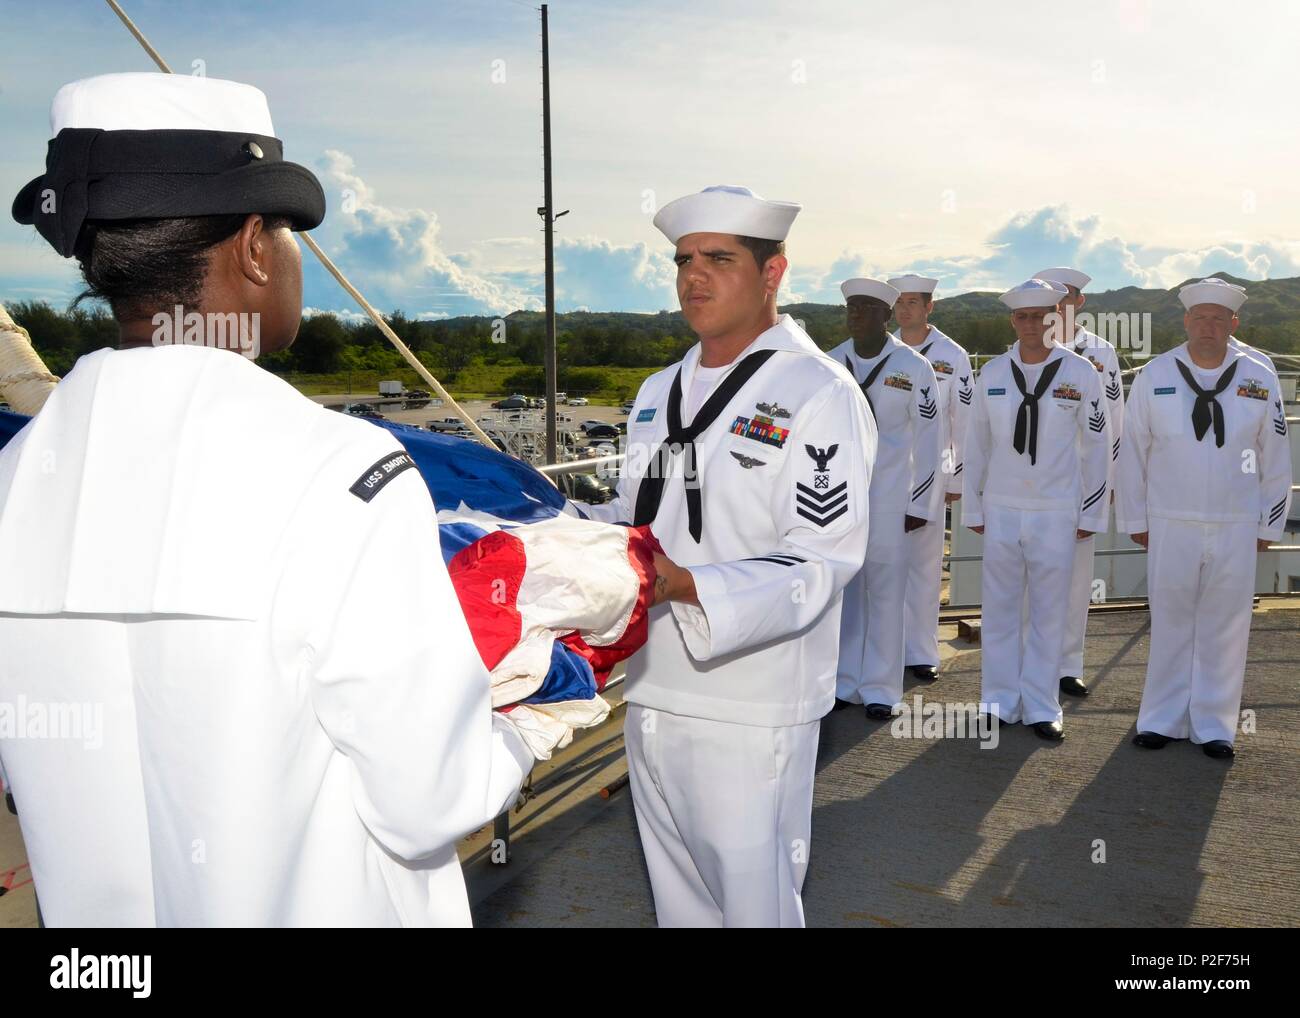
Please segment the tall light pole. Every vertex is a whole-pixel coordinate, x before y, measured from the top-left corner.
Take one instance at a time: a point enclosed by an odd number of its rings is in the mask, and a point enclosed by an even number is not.
[[[541,4],[544,173],[544,207],[537,209],[544,222],[546,327],[544,362],[546,410],[546,461],[554,464],[557,460],[557,419],[556,396],[557,390],[556,329],[554,277],[553,224],[561,216],[567,214],[567,210],[556,215],[553,211],[551,151],[548,18],[548,4]]]

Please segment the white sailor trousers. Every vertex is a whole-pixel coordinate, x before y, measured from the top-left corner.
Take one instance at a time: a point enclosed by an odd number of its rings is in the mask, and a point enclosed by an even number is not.
[[[1084,673],[1084,647],[1088,615],[1093,583],[1096,540],[1095,536],[1081,541],[1076,540],[1068,601],[1068,608],[1064,628],[1059,669],[1060,676],[1082,677]]]
[[[693,718],[629,704],[624,729],[630,781],[638,828],[651,883],[658,923],[662,927],[803,927],[804,917],[801,897],[810,846],[812,798],[820,720],[794,726],[764,727]]]
[[[938,501],[939,509],[930,523],[906,535],[907,553],[907,573],[905,603],[905,641],[904,664],[938,666],[940,662],[937,634],[941,592],[944,539],[944,500],[941,492]]]
[[[1148,667],[1136,730],[1203,743],[1218,740],[1234,743],[1243,688],[1255,582],[1257,523],[1206,523],[1150,517],[1147,584],[1151,615],[1151,643]]]
[[[982,699],[1003,721],[1030,724],[1062,720],[1059,698],[1059,663],[1076,542],[1077,514],[1071,510],[1021,510],[986,503],[981,594]],[[1027,596],[1027,619],[1021,616]]]
[[[907,557],[908,535],[903,532],[903,512],[872,513],[866,558],[863,567],[845,587],[841,613],[840,647],[837,667],[836,694],[838,698],[856,703],[879,703],[893,705],[901,701],[903,693],[904,602],[908,572]]]

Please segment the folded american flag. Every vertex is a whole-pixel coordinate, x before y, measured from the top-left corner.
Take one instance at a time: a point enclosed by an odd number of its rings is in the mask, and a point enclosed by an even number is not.
[[[509,718],[540,760],[571,740],[574,728],[599,724],[610,709],[599,695],[614,665],[643,645],[654,578],[653,554],[659,547],[647,528],[625,528],[581,520],[564,513],[565,501],[556,488],[530,465],[478,444],[388,422],[369,422],[392,432],[410,453],[437,506],[441,549],[475,643],[493,679],[493,706]],[[20,430],[30,418],[0,410],[0,448]]]
[[[493,707],[507,714],[540,760],[571,741],[573,729],[599,724],[608,715],[608,704],[599,696],[614,665],[644,645],[654,580],[653,555],[660,547],[647,528],[628,528],[580,520],[564,513],[565,499],[547,479],[527,464],[482,445],[389,422],[370,421],[394,433],[416,463],[437,508],[442,552],[479,653],[493,676]]]

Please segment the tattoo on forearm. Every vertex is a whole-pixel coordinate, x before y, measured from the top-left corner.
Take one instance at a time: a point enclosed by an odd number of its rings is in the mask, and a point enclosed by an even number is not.
[[[665,599],[668,585],[667,578],[661,573],[656,576],[655,585],[655,595],[656,601],[661,601]]]

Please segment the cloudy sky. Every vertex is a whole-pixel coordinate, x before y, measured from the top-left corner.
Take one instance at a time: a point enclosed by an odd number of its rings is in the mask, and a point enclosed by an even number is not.
[[[1085,4],[908,2],[556,2],[550,4],[556,208],[572,210],[557,226],[557,296],[560,309],[653,311],[673,307],[671,250],[650,223],[659,204],[712,183],[744,183],[766,197],[804,203],[788,244],[792,267],[784,299],[839,301],[838,282],[849,275],[919,271],[940,277],[943,293],[1006,287],[1049,264],[1074,264],[1095,276],[1094,289],[1167,285],[1220,268],[1253,279],[1300,276],[1300,199],[1293,180],[1300,150],[1290,99],[1300,93],[1300,64],[1291,53],[1300,19],[1292,4],[1106,0]],[[368,4],[335,0],[123,0],[123,5],[176,71],[246,81],[265,90],[287,157],[311,167],[324,183],[330,212],[315,237],[376,306],[429,317],[540,307],[542,302],[540,50],[537,10],[520,0],[377,0]],[[0,190],[6,201],[43,166],[50,97],[66,81],[102,73],[154,69],[145,54],[100,0],[0,0],[0,33],[8,45],[0,79]],[[28,228],[0,220],[0,298],[65,301],[77,291],[77,274]],[[352,313],[353,303],[305,253],[305,304]]]

